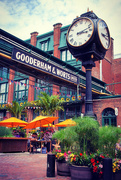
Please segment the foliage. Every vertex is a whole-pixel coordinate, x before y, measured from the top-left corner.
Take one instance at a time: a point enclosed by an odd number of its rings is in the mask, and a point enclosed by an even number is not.
[[[57,161],[67,161],[68,159],[68,157],[71,152],[70,151],[66,152],[67,151],[63,152],[62,153],[61,149],[56,149],[54,148],[52,152],[54,155],[55,153],[55,157]]]
[[[72,165],[83,166],[88,166],[90,162],[90,155],[88,155],[85,153],[83,154],[79,152],[80,153],[76,152],[75,153],[71,153],[68,157],[68,163]]]
[[[22,112],[24,111],[26,106],[27,106],[27,102],[24,103],[20,105],[18,102],[14,101],[12,101],[12,104],[6,104],[6,109],[15,117],[21,119],[21,115],[25,113],[26,112]]]
[[[119,171],[120,169],[121,171],[121,160],[118,159],[114,159],[113,162],[113,172],[115,173]]]
[[[75,120],[77,124],[78,125],[74,126],[74,131],[75,131],[77,135],[76,137],[76,141],[79,143],[81,152],[83,152],[84,155],[84,152],[96,152],[97,148],[98,150],[98,146],[99,130],[99,126],[98,122],[93,119],[94,118],[86,117],[82,117],[84,118],[79,117],[79,118],[73,120]]]
[[[76,139],[77,134],[74,132],[72,127],[68,127],[64,129],[62,129],[60,130],[55,132],[52,137],[52,139],[56,139],[60,141],[60,144],[62,151],[66,151],[71,150],[74,145],[74,143]]]
[[[103,173],[103,159],[109,156],[107,155],[105,155],[101,153],[98,151],[95,153],[90,155],[90,159],[91,157],[90,161],[89,166],[91,169],[93,173],[97,173],[99,177],[101,177]]]
[[[60,140],[61,144],[62,151],[63,150],[68,150],[79,151],[83,152],[83,154],[88,151],[89,152],[95,152],[97,150],[98,146],[98,145],[99,127],[98,122],[93,119],[89,117],[80,118],[80,117],[76,119],[73,120],[77,123],[76,124],[75,126],[67,127],[64,129],[62,129],[53,134],[53,138]]]
[[[37,111],[35,112],[39,111],[42,115],[54,115],[56,110],[58,111],[60,110],[64,110],[63,106],[62,105],[62,100],[60,100],[58,95],[51,95],[51,96],[44,92],[40,92],[42,93],[38,96],[38,98],[35,102],[36,106],[40,107],[40,110],[39,108],[35,110]]]
[[[13,136],[12,133],[12,129],[4,127],[1,126],[0,129],[0,137],[12,137]]]
[[[116,127],[110,126],[103,126],[105,127],[100,127],[99,130],[99,150],[105,154],[109,154],[110,157],[115,158],[115,150],[116,142],[117,144],[119,137],[120,139],[121,129]]]
[[[58,131],[57,130],[54,134],[53,132],[52,139],[55,139],[59,141],[57,142],[61,142],[62,148],[63,151],[63,144],[65,140],[64,131],[66,130],[62,129]]]

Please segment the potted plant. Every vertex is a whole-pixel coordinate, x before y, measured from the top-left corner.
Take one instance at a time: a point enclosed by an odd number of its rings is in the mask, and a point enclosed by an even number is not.
[[[68,162],[70,165],[71,180],[79,180],[83,179],[90,180],[92,179],[92,174],[90,170],[89,163],[90,165],[90,157],[89,153],[88,156],[85,152],[84,154],[79,152],[74,152],[76,153],[71,153],[68,157]]]
[[[105,127],[100,127],[99,130],[99,150],[105,154],[110,154],[108,155],[112,158],[115,158],[116,149],[116,145],[120,137],[121,133],[121,128],[116,127],[112,126],[103,126]]]
[[[70,151],[66,152],[67,151],[63,152],[62,152],[60,148],[58,149],[56,149],[54,148],[52,153],[56,154],[55,155],[56,162],[57,166],[57,174],[61,176],[70,176],[70,169],[68,163],[67,164],[69,154],[72,153]]]
[[[120,180],[121,178],[121,159],[116,159],[118,158],[114,159],[113,160],[113,168],[112,166],[113,170],[113,179],[116,180]]]
[[[60,144],[61,150],[66,151],[66,152],[70,150],[76,156],[76,160],[79,158],[80,158],[79,162],[83,162],[81,160],[81,159],[83,156],[84,163],[79,163],[77,167],[74,167],[74,169],[80,169],[78,168],[89,170],[89,180],[91,179],[91,172],[89,167],[88,169],[89,158],[90,160],[90,155],[88,155],[92,152],[95,152],[98,147],[98,142],[99,126],[98,122],[93,119],[89,117],[83,117],[85,118],[78,117],[80,118],[74,119],[77,125],[69,127],[68,127],[55,133],[53,136],[55,138],[59,140],[60,140],[61,143]],[[72,163],[71,165],[71,178],[76,180],[77,179],[80,177],[72,177]],[[81,151],[83,155],[82,157],[81,158],[80,153]],[[79,173],[73,173],[76,175]],[[70,164],[70,161],[67,162]],[[70,159],[70,155],[68,158]],[[77,162],[76,161],[72,161],[75,162]],[[83,173],[85,172],[83,171],[82,171]],[[84,173],[87,174],[87,172]],[[78,155],[77,153],[78,151]],[[87,155],[86,153],[87,151]],[[86,162],[87,160],[87,164]],[[87,167],[84,167],[85,166]],[[84,168],[81,168],[82,167]]]

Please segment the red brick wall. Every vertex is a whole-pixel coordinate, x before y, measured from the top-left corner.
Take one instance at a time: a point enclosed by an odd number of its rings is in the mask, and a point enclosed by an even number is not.
[[[8,90],[8,103],[12,103],[13,99],[14,91],[14,83],[11,82],[11,80],[14,80],[15,72],[14,70],[10,69],[9,76]],[[6,117],[9,118],[11,117],[11,113],[7,111],[6,113]]]
[[[94,76],[96,78],[100,79],[100,61],[96,61],[95,63],[95,67],[92,68],[92,76]]]
[[[112,98],[108,99],[101,99],[93,100],[93,111],[95,115],[96,113],[97,119],[100,125],[102,125],[102,113],[105,108],[111,108],[115,110],[115,108],[118,108],[117,124],[117,126],[120,125],[121,127],[121,98]]]
[[[60,43],[60,39],[61,31],[60,29],[62,25],[61,23],[58,23],[52,26],[54,26],[54,38],[53,36],[54,44],[54,56],[58,58],[60,58],[60,50],[58,48]]]
[[[32,32],[31,35],[31,42],[30,43],[34,46],[36,46],[37,38],[38,32]]]
[[[9,75],[9,82],[8,95],[8,103],[12,103],[13,99],[14,89],[14,82],[13,84],[10,80],[14,80],[15,72],[14,70],[10,69]]]
[[[34,78],[30,76],[29,77],[29,82],[28,97],[28,101],[31,102],[29,101],[34,101],[34,90],[33,86],[35,85],[35,78]],[[34,46],[36,46],[38,32],[35,32],[31,33],[31,44]],[[30,108],[27,113],[28,121],[29,123],[33,118],[33,112]]]
[[[113,86],[113,90],[115,93],[116,94],[120,94],[121,96],[121,58],[117,59],[114,59],[113,62],[112,66],[113,74],[113,82],[116,83],[118,83],[111,86]]]

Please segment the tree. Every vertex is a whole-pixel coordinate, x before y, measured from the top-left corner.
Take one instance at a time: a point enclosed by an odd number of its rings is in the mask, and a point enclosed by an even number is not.
[[[27,102],[24,103],[20,105],[18,102],[14,101],[12,101],[12,104],[8,104],[6,105],[6,109],[15,117],[21,119],[21,115],[25,113],[27,112],[23,112],[26,106],[27,106]]]
[[[40,107],[40,110],[39,108],[35,110],[37,111],[35,112],[39,111],[42,115],[46,115],[50,116],[55,114],[56,111],[63,110],[64,112],[64,109],[62,105],[62,100],[60,100],[58,95],[51,95],[51,96],[44,92],[40,92],[42,93],[38,96],[38,98],[35,102],[36,106]]]

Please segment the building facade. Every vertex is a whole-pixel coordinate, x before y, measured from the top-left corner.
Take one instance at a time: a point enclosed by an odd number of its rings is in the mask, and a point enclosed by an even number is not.
[[[11,116],[4,108],[5,103],[11,103],[16,100],[20,103],[24,103],[26,101],[32,101],[36,100],[38,95],[43,91],[52,94],[59,94],[60,98],[64,100],[64,112],[59,112],[59,121],[78,116],[84,115],[85,111],[85,93],[86,85],[85,70],[81,62],[74,58],[70,53],[67,47],[66,42],[66,36],[69,25],[63,27],[61,23],[56,23],[58,24],[53,25],[53,30],[44,34],[40,35],[36,32],[31,33],[31,38],[23,42],[13,36],[4,32],[1,32],[3,38],[0,39],[1,54],[0,83],[0,102],[1,106],[0,113],[0,117],[1,121],[5,117],[9,118]],[[121,73],[120,69],[121,65],[121,60],[120,56],[114,59],[113,50],[113,38],[111,38],[111,45],[109,50],[107,51],[104,59],[96,62],[96,66],[92,70],[92,85],[93,107],[93,111],[98,122],[102,125],[108,124],[120,127],[121,125]],[[41,73],[41,78],[33,69],[33,73],[24,73],[19,71],[19,67],[15,69],[15,63],[13,63],[14,68],[7,67],[7,64],[3,65],[3,59],[2,59],[4,55],[9,56],[4,58],[8,59],[12,57],[11,56],[12,48],[15,47],[25,50],[24,46],[29,49],[27,53],[31,54],[31,52],[44,56],[46,62],[51,63],[60,67],[65,71],[72,73],[75,77],[79,77],[79,83],[70,85],[67,83],[63,84],[59,77],[58,80],[53,80],[50,83],[49,75],[45,75]],[[27,121],[30,122],[36,115],[33,108],[29,108],[28,111]],[[5,40],[9,37],[11,40],[9,43]],[[17,47],[13,41],[19,44]]]

